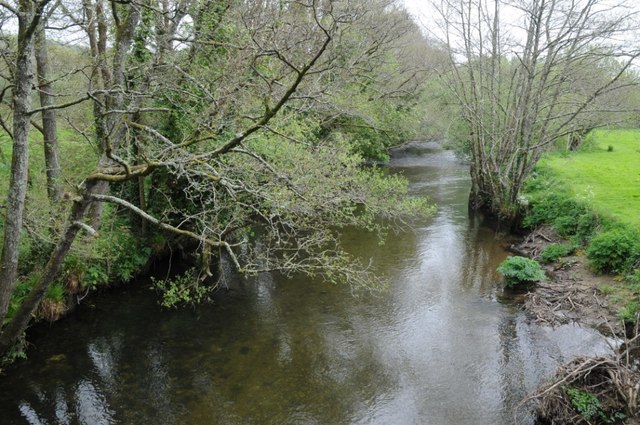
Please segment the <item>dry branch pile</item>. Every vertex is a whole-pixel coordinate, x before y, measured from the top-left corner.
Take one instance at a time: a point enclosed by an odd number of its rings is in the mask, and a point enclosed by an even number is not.
[[[609,278],[602,276],[597,276],[590,272],[587,266],[587,259],[583,256],[573,256],[565,258],[560,262],[543,266],[550,278],[547,282],[537,284],[535,289],[526,295],[524,309],[535,321],[543,325],[556,326],[574,322],[595,328],[606,334],[620,334],[624,332],[624,328],[621,322],[617,319],[615,309],[611,307],[606,298],[599,295],[598,288]],[[517,254],[539,260],[543,251],[551,244],[564,242],[557,232],[548,226],[541,226],[530,233],[518,244],[510,246],[509,250]]]
[[[524,404],[535,402],[536,423],[557,425],[572,424],[610,424],[617,423],[636,424],[640,416],[640,380],[639,357],[640,353],[639,336],[636,328],[636,337],[626,341],[619,350],[619,354],[612,358],[604,357],[578,358],[559,369],[551,382],[541,386],[537,392],[522,403]]]

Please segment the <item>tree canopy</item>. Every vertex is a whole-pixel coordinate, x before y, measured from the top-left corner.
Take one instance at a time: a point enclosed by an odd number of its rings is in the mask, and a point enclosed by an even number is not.
[[[0,347],[5,352],[21,334],[49,289],[75,273],[101,280],[105,270],[88,267],[86,245],[107,232],[104,222],[117,223],[118,232],[131,235],[138,250],[154,241],[193,247],[203,261],[194,288],[205,275],[222,276],[227,266],[242,274],[279,270],[285,274],[304,273],[355,285],[373,285],[378,277],[340,248],[339,230],[345,226],[360,226],[383,234],[388,226],[406,223],[407,218],[431,211],[426,200],[409,198],[405,181],[364,165],[366,161],[384,159],[387,147],[416,136],[422,124],[419,97],[429,76],[429,45],[405,11],[392,0],[358,1],[303,0],[290,1],[180,0],[170,1],[136,0],[122,2],[26,0],[0,3],[5,18],[19,21],[18,35],[3,34],[1,119],[5,140],[11,140],[12,163],[4,218],[0,316],[4,324]],[[29,144],[33,138],[32,126],[44,135],[49,200],[35,205],[29,203]],[[49,258],[36,275],[19,267],[23,224],[26,213],[39,228],[27,237],[38,244],[42,258]],[[95,150],[71,171],[53,161],[64,154],[66,142],[53,138],[61,133],[52,123]],[[47,67],[52,50],[69,59],[58,67]],[[27,293],[16,302],[16,287]],[[20,282],[31,279],[27,289]]]
[[[437,33],[449,53],[450,70],[443,73],[443,80],[455,97],[464,124],[458,133],[468,148],[471,158],[472,194],[470,199],[473,208],[485,208],[508,221],[513,220],[519,210],[518,197],[522,185],[544,151],[559,139],[579,137],[591,129],[610,122],[613,114],[630,110],[624,101],[630,88],[637,85],[639,77],[632,66],[640,53],[636,35],[638,11],[627,1],[573,0],[444,0],[437,3],[440,18]]]

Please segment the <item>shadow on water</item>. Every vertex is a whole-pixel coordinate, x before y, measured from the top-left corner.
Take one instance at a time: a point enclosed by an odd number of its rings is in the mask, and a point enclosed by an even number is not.
[[[218,294],[213,305],[170,312],[159,308],[156,299],[140,285],[124,292],[99,296],[48,332],[34,335],[30,361],[14,368],[0,382],[0,415],[2,423],[53,424],[410,424],[506,424],[531,422],[524,411],[514,419],[514,409],[522,398],[561,363],[576,355],[608,352],[607,343],[595,332],[570,325],[554,329],[532,325],[512,302],[503,302],[495,269],[506,256],[503,237],[467,213],[468,171],[450,152],[440,150],[437,145],[415,143],[394,154],[389,169],[410,179],[412,195],[431,197],[440,207],[434,216],[416,224],[413,230],[392,234],[382,246],[373,235],[355,231],[344,233],[346,249],[363,258],[371,258],[392,283],[385,292],[352,294],[349,288],[301,279],[288,280],[267,273],[252,281],[234,281],[229,290]]]

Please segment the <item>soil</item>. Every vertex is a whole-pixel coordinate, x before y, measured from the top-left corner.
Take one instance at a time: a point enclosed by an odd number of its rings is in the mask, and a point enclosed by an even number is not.
[[[548,281],[537,284],[535,289],[525,296],[524,309],[538,322],[553,326],[574,322],[597,329],[605,335],[614,336],[622,336],[625,332],[624,325],[617,317],[617,312],[620,306],[610,302],[599,290],[603,285],[614,286],[619,285],[614,276],[597,275],[589,270],[587,260],[582,252],[578,251],[574,255],[561,258],[557,263],[542,264],[549,277]],[[554,243],[567,243],[551,227],[543,226],[530,233],[520,242],[511,246],[510,250],[518,255],[526,256],[542,262],[540,256],[546,247]]]
[[[620,306],[610,302],[600,289],[605,285],[613,288],[620,283],[612,276],[596,275],[589,270],[585,256],[579,251],[574,255],[562,258],[556,263],[543,265],[549,277],[548,281],[537,284],[535,289],[525,296],[524,308],[536,321],[552,326],[573,322],[598,329],[602,334],[624,339],[613,358],[597,357],[576,359],[558,370],[553,378],[522,403],[535,402],[536,424],[574,425],[579,424],[623,423],[627,425],[640,425],[640,370],[638,357],[640,334],[637,326],[632,331],[632,337],[628,336],[629,331],[617,317],[617,312]],[[511,252],[541,261],[541,254],[551,243],[567,243],[551,227],[540,227],[526,236],[522,241],[510,247]],[[599,402],[598,415],[588,419],[576,409],[576,401],[567,393],[567,388],[572,388],[580,394],[593,394]]]

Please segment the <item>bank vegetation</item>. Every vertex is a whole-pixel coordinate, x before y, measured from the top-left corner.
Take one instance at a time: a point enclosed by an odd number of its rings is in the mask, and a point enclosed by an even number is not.
[[[168,304],[201,300],[220,283],[226,273],[253,274],[275,270],[287,274],[301,273],[356,286],[377,286],[381,281],[366,262],[349,256],[340,246],[339,229],[355,225],[383,236],[389,226],[404,225],[410,217],[430,213],[429,201],[408,197],[406,182],[367,165],[386,158],[386,148],[425,133],[427,124],[421,101],[441,51],[430,44],[404,9],[393,0],[355,1],[306,0],[288,1],[185,0],[79,1],[22,0],[0,2],[0,129],[0,173],[2,252],[0,267],[0,352],[10,352],[34,317],[55,318],[90,291],[114,281],[127,281],[153,257],[182,247],[195,259],[188,278],[158,285],[170,293]]]

